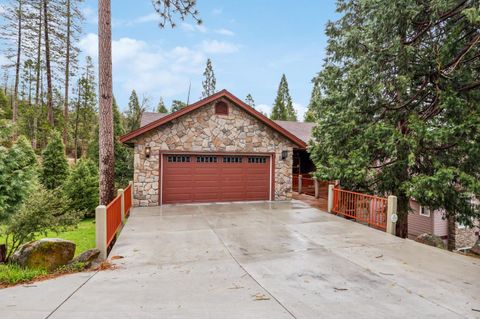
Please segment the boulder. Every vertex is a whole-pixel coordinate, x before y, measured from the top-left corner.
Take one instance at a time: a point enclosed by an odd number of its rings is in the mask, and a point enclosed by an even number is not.
[[[415,238],[415,241],[424,244],[439,248],[446,249],[445,244],[441,238],[437,236],[428,233],[424,233]]]
[[[45,238],[25,244],[18,248],[13,255],[11,261],[22,267],[47,269],[45,270],[52,271],[59,267],[67,264],[74,256],[76,245],[71,241],[55,238]]]
[[[480,256],[480,238],[470,250],[470,252]]]
[[[89,268],[92,264],[98,257],[100,254],[100,250],[98,249],[90,249],[85,251],[71,261],[70,262],[69,264],[80,263],[84,264],[84,268]]]

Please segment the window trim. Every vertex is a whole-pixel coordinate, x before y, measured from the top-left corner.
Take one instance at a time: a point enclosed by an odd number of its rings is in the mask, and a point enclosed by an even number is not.
[[[431,217],[431,209],[428,207],[420,205],[419,210],[419,215],[425,217]],[[428,214],[424,213],[424,209],[428,210]]]

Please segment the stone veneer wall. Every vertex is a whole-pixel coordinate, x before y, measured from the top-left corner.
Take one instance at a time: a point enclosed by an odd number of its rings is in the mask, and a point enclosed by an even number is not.
[[[135,144],[134,151],[134,206],[154,206],[159,205],[159,162],[161,150],[203,152],[233,152],[266,153],[275,152],[275,200],[284,200],[291,199],[292,155],[294,144],[286,138],[225,99],[229,107],[229,115],[214,115],[214,103],[202,107],[148,132],[132,140]],[[282,150],[288,150],[288,156],[286,160],[279,160]],[[145,158],[145,149],[148,145],[151,149],[151,158]]]
[[[456,230],[455,243],[456,249],[462,249],[469,248],[473,247],[476,242],[479,238],[478,234],[479,230],[479,226],[467,227],[458,227],[458,224]]]

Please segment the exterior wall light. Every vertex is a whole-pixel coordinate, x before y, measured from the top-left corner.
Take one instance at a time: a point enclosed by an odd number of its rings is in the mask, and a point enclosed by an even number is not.
[[[146,158],[149,158],[151,154],[151,149],[150,147],[146,147],[145,150],[145,154]]]
[[[286,160],[288,156],[288,151],[285,150],[281,152],[281,160]]]

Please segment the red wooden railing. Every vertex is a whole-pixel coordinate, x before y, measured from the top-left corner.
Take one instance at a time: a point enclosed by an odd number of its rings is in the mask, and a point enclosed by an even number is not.
[[[130,184],[124,191],[124,202],[125,216],[128,217],[129,217],[131,208],[132,206],[132,184]]]
[[[314,180],[312,175],[310,174],[302,174],[302,193],[314,196],[315,194],[315,180]]]
[[[121,228],[122,224],[121,207],[122,196],[120,195],[107,205],[106,212],[107,243],[107,247],[111,245],[112,241],[116,238],[117,231]]]
[[[297,174],[293,174],[292,177],[292,190],[296,192],[298,191],[298,181],[299,175]]]
[[[332,212],[343,215],[354,219],[360,222],[367,223],[368,225],[385,231],[387,224],[387,198],[370,195],[348,191],[338,188],[334,188],[333,193],[333,205]]]

